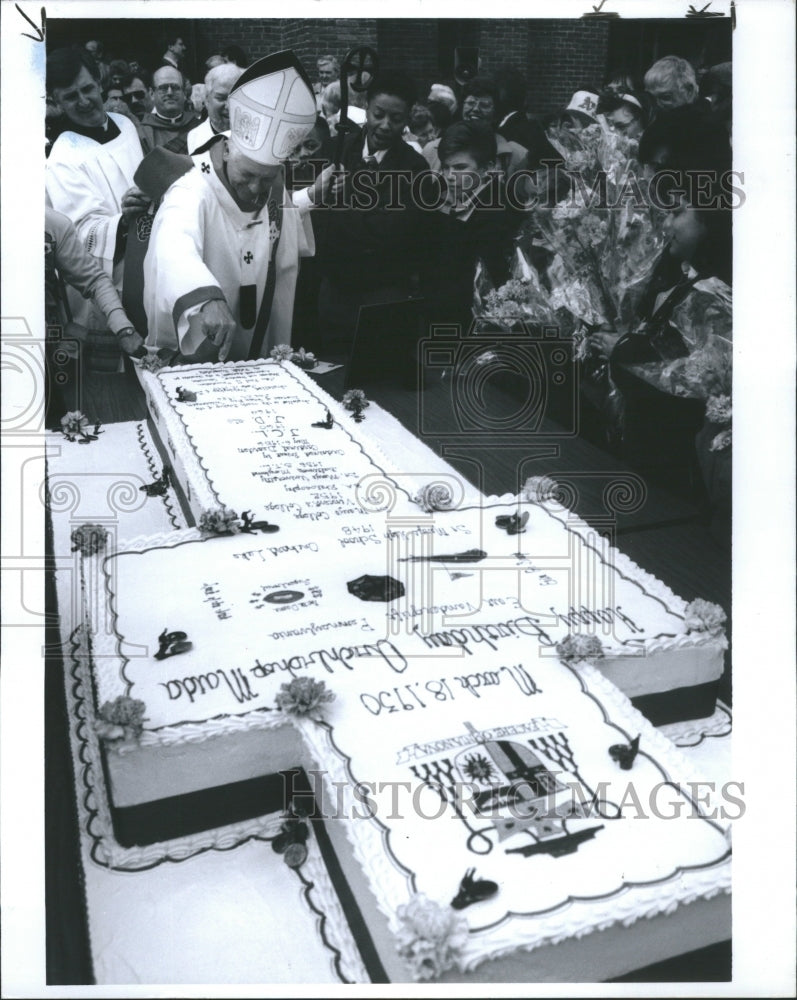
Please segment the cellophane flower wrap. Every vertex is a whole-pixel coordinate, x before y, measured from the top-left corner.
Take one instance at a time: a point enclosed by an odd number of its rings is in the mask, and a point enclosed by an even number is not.
[[[673,395],[706,400],[712,397],[727,396],[729,405],[732,386],[732,295],[730,287],[716,276],[696,281],[686,298],[672,312],[669,322],[679,333],[689,353],[673,360],[633,365],[629,369],[660,390]],[[728,404],[728,422],[730,418],[730,409]]]
[[[512,330],[525,323],[551,325],[557,322],[548,292],[544,289],[537,271],[519,244],[514,250],[509,281],[496,289],[482,263],[478,262],[475,279],[473,311],[477,321],[477,330],[487,327]]]
[[[400,923],[396,936],[398,954],[409,964],[416,981],[430,980],[437,977],[455,965],[468,939],[468,924],[466,919],[457,913],[449,906],[442,906],[422,894],[416,894],[405,904],[398,907],[397,914]]]
[[[639,302],[665,245],[662,214],[647,205],[639,179],[636,143],[617,133],[601,121],[574,134],[565,129],[554,130],[553,142],[558,133],[567,133],[567,145],[559,134],[559,143],[572,184],[568,196],[551,208],[541,203],[533,212],[528,229],[555,254],[547,275],[551,288],[550,303],[555,309],[563,308],[588,327],[605,327],[624,334],[635,325]]]

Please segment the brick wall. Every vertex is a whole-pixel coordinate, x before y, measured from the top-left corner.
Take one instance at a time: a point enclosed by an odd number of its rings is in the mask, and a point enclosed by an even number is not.
[[[195,20],[196,30],[196,62],[200,67],[208,56],[219,53],[225,47],[234,44],[245,50],[251,62],[282,48],[282,21],[275,19],[235,19],[220,18]]]
[[[522,70],[529,81],[528,110],[542,115],[566,104],[572,92],[582,84],[594,80],[599,84],[606,72],[609,27],[608,23],[558,20],[491,19],[444,22],[433,19],[403,18],[357,19],[316,18],[310,19],[240,19],[196,20],[197,55],[201,60],[231,43],[243,47],[252,60],[282,48],[294,48],[313,78],[316,58],[329,52],[341,59],[350,48],[365,44],[377,48],[382,65],[406,70],[417,83],[420,96],[427,92],[430,83],[448,77],[453,63],[453,45],[479,45],[483,72],[491,73],[506,64]]]
[[[609,25],[606,21],[568,21],[549,19],[540,19],[530,23],[528,34],[527,63],[527,77],[529,81],[529,111],[542,115],[565,105],[574,91],[584,84],[593,82],[600,87],[607,69]]]

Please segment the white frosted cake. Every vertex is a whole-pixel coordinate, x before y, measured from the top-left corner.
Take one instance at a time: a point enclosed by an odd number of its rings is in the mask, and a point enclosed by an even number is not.
[[[472,543],[481,529],[469,524],[467,536],[456,532],[460,509],[482,504],[480,494],[433,455],[427,468],[402,468],[408,454],[400,438],[410,436],[397,424],[373,432],[373,420],[360,424],[294,364],[262,361],[195,365],[140,374],[154,430],[195,522],[220,506],[283,526],[289,520],[304,524],[305,545],[329,533],[341,535],[338,552],[347,547],[368,548],[378,536],[388,534],[436,545],[462,538]],[[610,636],[612,623],[626,616],[635,623],[620,640],[623,656],[603,658],[598,666],[656,725],[713,714],[726,641],[720,629],[703,630],[684,624],[700,625],[682,600],[612,547],[600,535],[549,496],[534,497],[547,516],[537,518],[524,537],[524,561],[512,564],[517,580],[514,597],[552,627],[556,642],[567,629]],[[450,505],[432,522],[412,497],[429,479],[442,482]],[[449,591],[448,576],[437,574],[434,605],[462,604]],[[440,621],[456,626],[480,608],[477,598],[443,616]],[[375,522],[365,520],[364,511],[377,515]],[[333,426],[323,426],[329,413]]]
[[[535,504],[513,503],[459,511],[445,535],[398,533],[355,548],[341,544],[347,535],[328,532],[307,548],[302,521],[285,521],[277,535],[203,536],[197,528],[135,543],[117,552],[83,557],[87,616],[92,623],[94,710],[121,697],[143,701],[145,722],[139,739],[106,744],[107,776],[116,813],[301,766],[309,774],[331,838],[388,979],[399,982],[425,973],[522,979],[528,949],[663,912],[729,889],[729,851],[722,823],[702,817],[687,788],[678,788],[680,757],[606,678],[583,659],[567,661],[568,625],[526,610],[540,573],[523,571],[531,541],[545,536],[549,516]],[[614,620],[604,634],[606,650],[640,641],[645,600],[632,609],[631,582],[619,579],[612,606],[583,602]],[[409,905],[434,923],[418,893],[441,905],[452,922],[452,951],[407,945]],[[302,679],[323,682],[335,700],[318,702],[303,718],[288,714],[284,686]],[[470,868],[498,891],[460,912],[446,908]],[[440,576],[459,625],[443,624],[443,610],[431,602]],[[518,511],[530,513],[524,533],[510,536],[494,522]],[[630,770],[621,768],[621,750],[639,735],[639,748]],[[153,580],[161,581],[156,602],[141,599]],[[183,632],[182,645],[167,646],[158,636]],[[661,608],[656,627],[666,628],[668,613]],[[446,553],[460,558],[436,563]]]
[[[258,362],[143,373],[149,406],[198,527],[132,542],[114,551],[88,543],[82,558],[85,656],[77,659],[90,741],[100,739],[108,802],[99,824],[102,853],[117,867],[146,863],[160,842],[197,830],[209,845],[230,843],[230,824],[286,809],[289,801],[316,804],[309,826],[333,848],[341,903],[355,932],[360,960],[372,980],[531,981],[554,978],[601,978],[613,974],[610,937],[589,932],[662,920],[687,903],[682,951],[711,923],[719,940],[729,935],[730,854],[724,823],[701,812],[684,777],[684,761],[626,698],[697,684],[720,664],[724,641],[710,610],[687,606],[565,509],[527,496],[484,499],[464,485],[459,493],[426,490],[421,504],[379,447],[351,417],[294,367]],[[572,966],[567,947],[585,935],[600,942],[580,948]]]

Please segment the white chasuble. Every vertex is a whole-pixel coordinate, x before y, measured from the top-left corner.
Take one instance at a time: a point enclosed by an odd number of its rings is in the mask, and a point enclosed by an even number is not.
[[[200,308],[211,299],[224,299],[238,323],[228,360],[245,360],[249,355],[255,320],[261,307],[270,261],[269,215],[266,208],[254,213],[241,211],[214,171],[208,151],[193,158],[195,166],[169,188],[155,216],[144,266],[144,303],[149,329],[147,345],[151,350],[170,349],[187,356],[195,353],[205,339],[200,330]],[[300,258],[313,255],[315,248],[309,213],[300,211],[283,191],[281,230],[276,257],[276,282],[268,325],[258,356],[267,357],[274,345],[290,342],[296,282]],[[254,285],[254,306],[245,302],[242,316],[241,288]]]

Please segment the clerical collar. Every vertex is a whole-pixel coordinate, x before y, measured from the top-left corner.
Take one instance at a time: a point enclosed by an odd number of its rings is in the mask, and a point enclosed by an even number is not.
[[[106,114],[103,124],[99,126],[86,126],[75,123],[70,120],[61,130],[61,132],[73,132],[91,139],[101,144],[107,143],[118,137],[121,133],[119,128],[110,116]]]
[[[154,109],[153,113],[154,117],[155,117],[161,121],[173,125],[180,124],[181,120],[183,117],[183,111],[178,116],[174,118],[170,118],[162,115]]]

